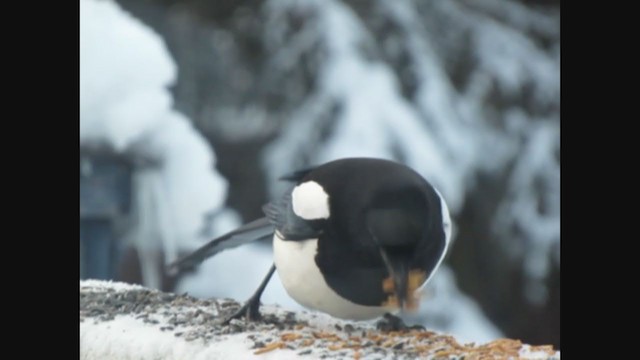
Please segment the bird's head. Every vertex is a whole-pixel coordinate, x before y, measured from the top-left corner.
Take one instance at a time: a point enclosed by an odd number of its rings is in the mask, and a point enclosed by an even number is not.
[[[414,294],[427,277],[418,255],[420,250],[428,240],[428,209],[426,199],[418,192],[404,189],[400,191],[380,194],[366,213],[366,222],[369,233],[388,272],[388,277],[382,282],[383,291],[389,295],[385,305],[405,309],[413,309],[417,307],[417,300]]]

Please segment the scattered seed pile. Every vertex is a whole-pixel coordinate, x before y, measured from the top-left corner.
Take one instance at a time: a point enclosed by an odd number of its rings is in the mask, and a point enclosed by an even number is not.
[[[80,288],[80,323],[91,321],[98,323],[112,320],[119,316],[129,316],[189,342],[198,342],[204,346],[212,342],[219,342],[231,334],[246,334],[247,346],[257,355],[287,349],[294,351],[302,358],[397,359],[463,359],[467,360],[512,359],[560,359],[560,355],[550,346],[535,346],[524,345],[518,340],[502,339],[481,345],[471,344],[460,344],[451,336],[438,334],[430,331],[380,332],[370,323],[352,323],[331,318],[323,314],[301,312],[295,313],[268,306],[262,307],[263,319],[259,322],[246,322],[242,320],[233,320],[227,325],[222,325],[222,320],[241,307],[238,302],[228,299],[202,300],[186,295],[168,294],[135,286],[93,281],[82,281]]]

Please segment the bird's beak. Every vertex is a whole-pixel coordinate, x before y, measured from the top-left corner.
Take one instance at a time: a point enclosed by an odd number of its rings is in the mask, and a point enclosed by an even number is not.
[[[409,275],[408,262],[401,257],[391,256],[383,249],[381,249],[381,254],[390,276],[383,282],[383,291],[390,294],[388,302],[388,305],[393,306],[398,306],[403,310],[410,301],[412,289],[409,289]]]

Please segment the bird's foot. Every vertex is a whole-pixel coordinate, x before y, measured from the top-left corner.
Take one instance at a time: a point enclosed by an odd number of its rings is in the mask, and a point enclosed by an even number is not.
[[[258,321],[262,319],[259,309],[260,302],[259,299],[252,297],[241,307],[234,313],[226,319],[224,321],[222,324],[225,325],[229,324],[231,320],[236,319],[243,319],[248,322]]]
[[[399,331],[421,330],[425,330],[425,326],[417,325],[410,326],[406,325],[402,319],[396,316],[389,313],[383,314],[383,318],[376,323],[376,328],[380,331],[384,332]]]

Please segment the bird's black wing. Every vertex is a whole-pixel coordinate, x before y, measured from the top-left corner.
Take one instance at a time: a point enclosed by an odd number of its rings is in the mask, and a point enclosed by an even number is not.
[[[279,178],[279,180],[294,182],[298,183],[299,182],[309,173],[318,167],[309,167],[304,169],[303,169],[292,172],[284,175]]]
[[[192,253],[176,261],[168,266],[169,273],[174,274],[189,270],[198,265],[208,258],[224,250],[237,247],[257,240],[269,238],[274,234],[274,227],[267,218],[260,218],[212,240],[208,243]]]
[[[277,230],[280,237],[287,240],[303,240],[312,238],[316,238],[322,233],[321,224],[317,221],[308,221],[297,216],[293,211],[292,201],[291,196],[293,187],[292,185],[281,199],[269,203],[263,206],[263,211],[269,221]],[[306,175],[312,171],[317,167],[309,167],[304,169],[293,172],[280,177],[281,180],[292,182],[298,185]]]

